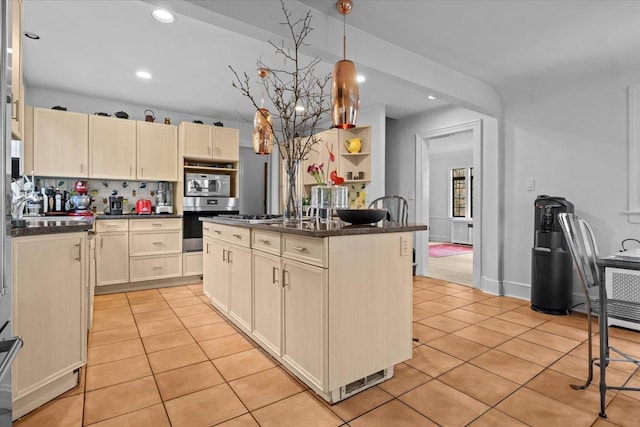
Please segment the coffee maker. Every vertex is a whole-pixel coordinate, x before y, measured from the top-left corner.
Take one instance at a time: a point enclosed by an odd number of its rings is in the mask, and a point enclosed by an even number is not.
[[[158,187],[156,203],[155,212],[157,214],[173,214],[173,209],[172,194],[171,183],[164,181],[158,181]]]
[[[122,215],[123,197],[121,196],[109,196],[109,207],[105,210],[105,214],[114,215]]]

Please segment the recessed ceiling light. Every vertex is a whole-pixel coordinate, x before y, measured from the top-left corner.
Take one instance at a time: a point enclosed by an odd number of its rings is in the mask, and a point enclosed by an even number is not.
[[[35,40],[39,40],[40,38],[40,36],[35,33],[31,32],[26,32],[22,33],[28,38]]]
[[[429,95],[428,98],[430,100],[436,100],[436,97],[432,95]]]
[[[136,74],[139,78],[146,79],[151,79],[152,77],[152,76],[149,72],[143,71],[137,71]]]
[[[358,83],[362,83],[367,80],[366,79],[363,75],[358,75],[357,74],[356,79]]]
[[[295,111],[300,112],[301,112],[305,111],[305,107],[300,105],[296,105],[295,107]]]
[[[174,22],[175,19],[173,15],[169,12],[165,10],[161,9],[157,9],[152,12],[152,14],[153,18],[162,23],[170,23]]]

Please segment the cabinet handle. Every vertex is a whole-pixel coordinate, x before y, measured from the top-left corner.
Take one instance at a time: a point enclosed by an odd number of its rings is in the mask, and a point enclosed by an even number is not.
[[[120,227],[116,224],[111,224],[107,225],[107,228],[115,228]]]
[[[100,238],[100,249],[102,250],[104,242],[104,239],[102,238]]]
[[[129,176],[131,177],[133,174],[133,168],[134,167],[130,166],[130,171]]]
[[[302,252],[307,252],[307,248],[305,247],[301,247],[295,246],[291,248],[294,250],[296,250]]]
[[[223,249],[223,253],[222,258],[223,262],[227,262],[227,250],[225,249]]]
[[[227,251],[227,261],[228,263],[232,263],[232,251]]]
[[[82,162],[80,165],[80,172],[83,173],[84,173],[84,165]]]
[[[74,259],[81,262],[81,244],[79,243],[74,245],[78,248],[78,257]]]
[[[164,268],[160,266],[156,266],[156,267],[151,268],[154,270],[161,270]]]
[[[153,242],[153,245],[158,246],[162,245],[164,243],[160,242]]]
[[[238,239],[242,239],[242,236],[239,234],[234,234],[232,235]]]
[[[213,231],[217,234],[221,234],[221,231],[219,230],[215,230]]]
[[[162,224],[160,223],[153,223],[152,226],[157,227],[162,227]]]
[[[278,283],[278,279],[277,281],[276,277],[278,270],[278,268],[274,266],[272,268],[272,283],[274,284]]]
[[[269,245],[272,243],[268,240],[264,239],[258,239],[259,243],[263,243],[265,245]]]
[[[287,270],[283,270],[283,287],[288,286],[289,284],[287,278],[288,280],[289,272]]]
[[[141,174],[140,172],[141,177],[144,177],[144,169],[141,165],[140,170]]]
[[[209,247],[209,243],[207,243],[206,246],[206,254],[210,254]]]
[[[18,120],[18,113],[19,109],[18,106],[19,100],[15,99],[17,100],[12,101],[12,119],[17,120]]]

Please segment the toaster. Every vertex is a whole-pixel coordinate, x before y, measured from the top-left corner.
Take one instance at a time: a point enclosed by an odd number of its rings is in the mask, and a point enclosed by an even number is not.
[[[140,199],[136,201],[136,210],[137,214],[151,214],[152,212],[152,205],[150,200],[148,199]]]

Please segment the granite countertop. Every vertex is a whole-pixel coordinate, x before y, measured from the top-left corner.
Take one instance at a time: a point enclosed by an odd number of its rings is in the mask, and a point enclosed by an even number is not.
[[[47,217],[31,218],[27,220],[27,225],[23,227],[18,227],[12,226],[11,231],[11,237],[18,237],[40,235],[79,232],[85,232],[93,229],[93,223],[94,221],[92,217],[79,219],[79,217],[72,217],[73,219],[62,217],[57,218]]]
[[[97,220],[114,219],[138,219],[161,218],[182,218],[182,215],[174,214],[145,214],[141,215],[137,214],[126,214],[116,215],[100,214],[96,214],[95,217]]]
[[[322,223],[314,220],[304,221],[292,224],[277,223],[265,224],[251,224],[239,222],[235,220],[226,219],[218,217],[200,217],[201,222],[207,222],[269,231],[313,237],[346,236],[351,235],[374,234],[406,232],[428,230],[428,226],[423,224],[407,223],[403,224],[394,222],[382,221],[375,224],[358,225],[354,225],[338,220],[331,221],[331,223]]]

